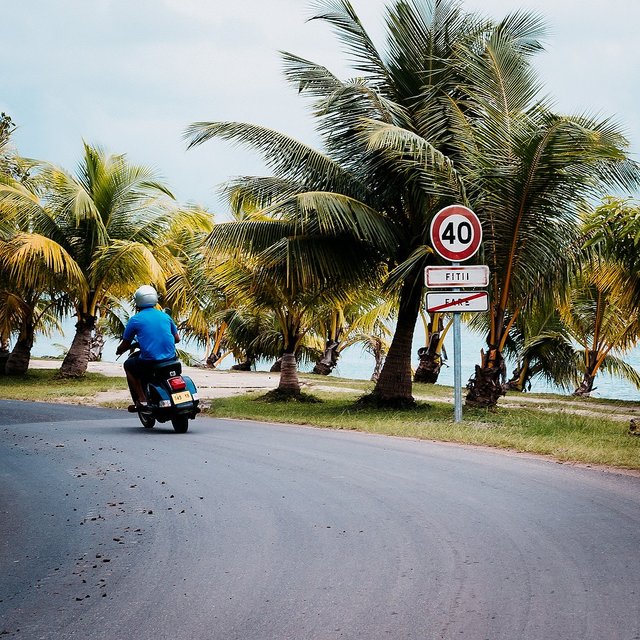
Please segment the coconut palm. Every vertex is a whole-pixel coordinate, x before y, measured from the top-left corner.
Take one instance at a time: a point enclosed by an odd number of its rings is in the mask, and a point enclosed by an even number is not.
[[[371,334],[379,323],[388,321],[393,317],[397,303],[392,300],[383,300],[377,293],[360,290],[346,293],[349,301],[346,305],[334,306],[317,310],[318,321],[317,330],[319,335],[323,337],[325,341],[323,355],[315,364],[312,372],[321,375],[329,375],[336,366],[340,357],[344,350],[367,339],[361,337]]]
[[[4,363],[4,374],[12,376],[24,375],[28,371],[35,336],[39,333],[50,337],[54,330],[61,331],[61,326],[58,319],[66,310],[65,299],[55,298],[51,299],[38,292],[28,292],[22,291],[20,295],[5,290],[0,292],[0,305],[4,308],[0,314],[3,320],[8,316],[15,332],[15,344]]]
[[[611,292],[628,307],[634,309],[640,309],[640,254],[638,247],[640,240],[640,203],[630,198],[608,196],[592,211],[585,215],[586,248],[602,259],[598,264],[598,284],[604,291]]]
[[[285,135],[261,126],[243,123],[194,123],[187,132],[192,146],[215,137],[243,143],[261,152],[274,175],[270,177],[241,178],[231,185],[231,192],[281,215],[280,225],[245,227],[244,243],[260,233],[262,243],[268,235],[273,244],[296,233],[307,238],[307,252],[296,254],[302,259],[294,268],[303,270],[311,261],[332,263],[336,252],[324,242],[328,232],[349,240],[348,254],[354,262],[373,248],[388,269],[387,290],[399,296],[399,309],[395,335],[371,399],[384,404],[413,404],[411,392],[411,345],[422,296],[423,267],[434,257],[428,239],[429,221],[440,208],[455,201],[467,202],[466,190],[452,160],[461,151],[454,143],[452,130],[473,106],[462,101],[467,49],[483,51],[489,34],[498,31],[516,56],[523,57],[538,47],[539,21],[519,14],[495,25],[479,17],[464,13],[454,0],[397,0],[386,10],[387,50],[384,56],[377,49],[348,0],[327,0],[314,3],[315,19],[325,21],[334,29],[360,77],[342,81],[324,67],[292,54],[284,54],[286,76],[299,90],[315,99],[314,110],[325,151],[320,152]]]
[[[446,319],[445,315],[441,313],[433,313],[428,321],[424,309],[420,309],[420,315],[423,325],[426,345],[418,349],[419,363],[414,374],[414,382],[420,382],[436,384],[442,365],[446,359],[446,353],[444,349],[444,341],[448,332],[452,325],[453,321],[452,317]]]
[[[18,233],[10,241],[0,241],[0,269],[5,272],[0,289],[0,324],[5,335],[16,332],[16,342],[5,364],[5,373],[9,375],[24,375],[27,371],[36,333],[48,334],[52,328],[59,328],[58,319],[68,313],[71,304],[63,291],[71,283],[80,283],[81,274],[72,258],[58,245],[46,238],[33,233]]]
[[[278,390],[285,397],[300,397],[300,386],[297,370],[297,359],[304,341],[314,325],[313,310],[329,300],[338,305],[345,302],[335,294],[332,280],[321,280],[311,267],[304,272],[291,272],[289,268],[288,251],[279,246],[274,247],[268,244],[261,252],[256,244],[246,245],[236,242],[235,238],[244,231],[245,222],[231,222],[216,225],[209,238],[210,248],[215,246],[215,278],[232,300],[242,299],[246,305],[254,309],[269,311],[274,314],[282,340],[282,360]],[[289,251],[295,252],[297,241],[293,240],[289,246]],[[226,260],[220,260],[220,252],[226,252]]]
[[[515,365],[510,378],[504,385],[505,390],[523,392],[531,389],[534,380],[541,379],[560,388],[568,389],[577,384],[579,361],[579,356],[571,336],[561,319],[557,306],[553,308],[540,308],[534,313],[523,314],[514,325],[505,346],[505,352],[509,360],[515,361]]]
[[[469,142],[469,175],[467,183],[474,185],[474,208],[483,221],[485,230],[485,258],[492,272],[491,301],[488,317],[487,349],[470,385],[466,403],[473,406],[493,406],[502,391],[497,383],[502,362],[502,353],[513,325],[535,295],[541,295],[551,287],[563,286],[557,277],[569,274],[573,247],[578,236],[579,221],[578,212],[581,200],[594,196],[609,185],[620,184],[630,188],[636,183],[640,174],[625,154],[626,141],[614,124],[582,116],[557,116],[539,104],[532,105],[511,99],[522,79],[503,72],[501,68],[492,78],[503,87],[499,93],[483,95],[475,91],[477,102],[484,106],[486,116],[467,120],[462,135]],[[487,159],[494,159],[494,166],[487,166]]]
[[[638,310],[625,307],[624,302],[603,290],[597,271],[592,265],[576,277],[570,299],[560,310],[561,316],[571,335],[582,348],[582,380],[573,395],[588,396],[594,388],[594,381],[597,374],[601,369],[615,376],[627,379],[640,389],[640,375],[621,358],[613,353],[623,355],[636,345],[640,334],[640,315]]]
[[[181,217],[181,224],[188,228],[196,218],[188,212],[171,210],[168,205],[172,195],[150,169],[130,164],[124,155],[109,155],[102,149],[85,144],[83,157],[75,176],[55,167],[48,167],[43,172],[43,179],[48,187],[41,200],[31,199],[7,192],[6,199],[17,204],[33,220],[32,233],[27,233],[16,239],[22,259],[17,268],[21,276],[28,274],[43,237],[73,259],[78,277],[68,281],[65,289],[74,308],[77,320],[75,337],[59,371],[62,376],[80,376],[86,371],[91,337],[100,313],[104,311],[111,297],[126,298],[141,283],[148,282],[163,287],[166,269],[171,269],[174,263],[156,259],[153,251],[176,216]]]
[[[640,375],[620,357],[635,346],[640,336],[640,273],[637,255],[637,247],[640,236],[640,206],[632,200],[607,196],[595,210],[587,212],[584,217],[585,242],[583,267],[575,276],[572,282],[571,296],[560,308],[561,317],[574,340],[582,347],[581,364],[582,379],[574,395],[589,395],[592,390],[597,373],[602,369],[616,376],[627,379],[640,388]]]
[[[473,406],[493,406],[504,392],[501,378],[505,370],[502,353],[515,323],[533,299],[559,284],[554,278],[568,277],[572,250],[579,235],[578,208],[583,199],[595,196],[610,185],[634,188],[638,183],[638,167],[626,155],[627,142],[614,123],[582,115],[564,116],[555,114],[540,98],[540,86],[527,55],[513,43],[517,41],[510,28],[518,25],[522,34],[534,19],[526,14],[515,14],[489,33],[479,46],[478,40],[460,44],[458,53],[465,64],[460,66],[457,93],[450,93],[444,106],[448,116],[451,152],[447,155],[464,187],[464,200],[480,217],[484,230],[484,260],[491,268],[490,307],[487,316],[487,348],[468,387],[467,404]],[[375,147],[410,172],[420,164],[433,145],[433,137],[384,123],[373,123],[370,130]]]
[[[70,286],[77,286],[82,280],[82,273],[70,254],[54,241],[38,232],[42,230],[41,224],[46,218],[40,210],[40,195],[42,188],[39,163],[24,160],[13,156],[14,166],[29,167],[28,171],[19,178],[5,174],[0,181],[0,209],[4,222],[4,233],[0,235],[0,293],[3,303],[0,307],[0,325],[3,342],[15,333],[16,339],[13,349],[7,360],[5,372],[12,375],[23,375],[27,370],[36,333],[40,332],[46,334],[53,328],[58,326],[58,319],[69,311],[69,301],[64,291]]]

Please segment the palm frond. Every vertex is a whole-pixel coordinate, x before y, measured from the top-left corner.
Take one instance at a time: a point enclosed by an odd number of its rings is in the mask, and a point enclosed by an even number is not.
[[[410,180],[413,173],[418,186],[425,194],[439,198],[454,198],[463,203],[467,202],[465,182],[456,170],[454,162],[426,140],[417,134],[393,125],[369,120],[362,123],[362,127],[367,138],[370,149],[381,152],[399,167],[399,172],[408,175]]]
[[[149,248],[141,243],[116,240],[96,250],[88,275],[91,290],[95,291],[100,298],[106,295],[113,286],[123,283],[128,283],[129,288],[135,289],[139,283],[152,283],[164,289],[164,275],[162,267],[156,260]]]
[[[260,152],[268,165],[278,177],[297,181],[303,179],[319,186],[325,184],[331,185],[339,183],[361,188],[357,179],[340,165],[326,155],[291,137],[268,128],[248,123],[228,122],[197,122],[190,125],[185,132],[185,137],[190,140],[188,147],[196,146],[214,138],[227,140],[254,148]]]
[[[0,265],[8,274],[17,287],[40,290],[58,287],[83,291],[88,287],[85,275],[80,267],[66,250],[53,240],[37,233],[17,233],[10,241],[0,243]]]
[[[605,359],[600,369],[614,377],[625,380],[633,384],[638,389],[640,389],[640,375],[633,366],[618,357],[609,354]]]
[[[309,20],[321,20],[331,25],[342,43],[355,69],[368,75],[381,84],[388,81],[388,72],[383,61],[372,40],[366,31],[351,4],[348,0],[313,0],[310,5],[315,12]]]

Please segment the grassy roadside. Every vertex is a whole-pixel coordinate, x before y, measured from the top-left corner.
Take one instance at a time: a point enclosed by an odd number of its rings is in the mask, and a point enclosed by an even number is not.
[[[559,460],[640,470],[640,437],[628,435],[629,417],[640,413],[639,404],[612,400],[577,399],[543,394],[511,394],[502,400],[496,411],[465,409],[463,423],[453,423],[452,389],[438,385],[416,385],[413,392],[419,401],[417,409],[403,411],[356,409],[353,403],[359,396],[371,389],[371,382],[301,375],[306,391],[324,400],[316,404],[281,403],[271,404],[260,400],[261,392],[211,400],[207,414],[217,417],[251,419],[294,424],[304,424],[333,429],[354,430],[380,434],[504,448],[536,454],[548,455]],[[79,380],[57,380],[55,370],[33,369],[23,378],[0,377],[0,398],[7,399],[72,402],[79,403],[92,401],[97,393],[127,389],[124,376],[111,377],[91,372]]]
[[[100,392],[123,390],[127,389],[125,376],[111,377],[96,373],[88,373],[81,379],[56,379],[57,369],[30,369],[26,375],[21,377],[0,376],[0,398],[16,400],[35,400],[43,402],[57,402],[61,401],[74,402],[82,402],[83,399],[92,398]]]

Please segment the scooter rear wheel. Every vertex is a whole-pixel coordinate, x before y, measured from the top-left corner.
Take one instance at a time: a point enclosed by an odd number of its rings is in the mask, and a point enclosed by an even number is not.
[[[189,417],[186,415],[180,415],[171,419],[172,424],[174,429],[176,433],[186,433],[188,429],[188,425]]]

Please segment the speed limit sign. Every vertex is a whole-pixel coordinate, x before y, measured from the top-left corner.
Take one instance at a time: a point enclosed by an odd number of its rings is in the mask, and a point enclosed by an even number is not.
[[[433,218],[430,229],[430,236],[433,248],[442,258],[455,262],[465,261],[472,257],[479,249],[482,239],[482,229],[479,218],[473,211],[461,205],[451,205],[440,210]]]

